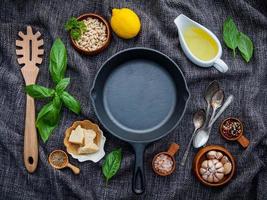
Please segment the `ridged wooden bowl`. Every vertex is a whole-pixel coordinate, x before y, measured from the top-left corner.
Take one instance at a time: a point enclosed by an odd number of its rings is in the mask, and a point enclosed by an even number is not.
[[[91,129],[95,131],[96,133],[96,137],[94,140],[94,141],[98,146],[100,145],[101,135],[101,131],[98,125],[88,120],[83,120],[85,121],[75,121],[70,128],[68,128],[65,132],[64,144],[66,148],[68,153],[70,154],[71,153],[75,155],[79,155],[78,153],[78,149],[80,146],[81,145],[71,143],[68,141],[72,130],[75,130],[78,126],[79,124],[82,128],[87,129]]]
[[[205,185],[213,187],[219,187],[224,185],[230,181],[235,173],[236,169],[235,159],[234,159],[232,155],[228,150],[221,146],[215,145],[210,145],[200,149],[196,155],[193,162],[193,169],[194,173],[199,181]],[[225,175],[223,179],[217,183],[211,183],[204,180],[201,175],[199,171],[201,167],[202,162],[208,158],[206,156],[207,152],[212,151],[212,150],[221,152],[223,154],[228,157],[232,165],[232,170],[230,173],[230,174]]]

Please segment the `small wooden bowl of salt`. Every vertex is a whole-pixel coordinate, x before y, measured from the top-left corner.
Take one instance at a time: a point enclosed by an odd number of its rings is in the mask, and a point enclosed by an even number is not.
[[[154,171],[157,175],[163,176],[167,176],[171,174],[172,174],[176,167],[176,163],[174,157],[174,156],[179,149],[179,145],[175,143],[172,143],[169,148],[167,152],[161,152],[154,156],[153,160],[152,161],[152,167]]]
[[[111,39],[111,30],[109,25],[107,21],[101,16],[97,14],[93,13],[87,13],[82,15],[77,18],[78,21],[84,21],[85,24],[87,28],[86,32],[82,34],[80,39],[76,40],[75,40],[70,36],[71,43],[74,48],[79,52],[88,55],[93,55],[97,54],[101,52],[109,46]]]

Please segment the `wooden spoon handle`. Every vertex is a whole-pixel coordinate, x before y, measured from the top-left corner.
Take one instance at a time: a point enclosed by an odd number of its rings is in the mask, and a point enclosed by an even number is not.
[[[68,162],[67,167],[68,167],[72,170],[75,175],[76,173],[76,175],[80,173],[80,169],[77,167],[69,163]]]
[[[243,134],[239,139],[238,137],[238,142],[240,143],[243,148],[247,148],[250,142]]]
[[[169,155],[174,156],[175,154],[179,149],[179,145],[175,143],[172,143],[169,148],[167,152]]]
[[[32,173],[36,170],[38,161],[38,146],[37,133],[35,125],[35,106],[34,99],[28,95],[27,94],[26,101],[26,112],[25,123],[24,142],[24,163],[28,172]]]

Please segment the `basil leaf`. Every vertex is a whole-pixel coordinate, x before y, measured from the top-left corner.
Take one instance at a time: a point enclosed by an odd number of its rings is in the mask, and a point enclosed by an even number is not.
[[[38,131],[43,141],[46,142],[49,137],[54,129],[57,125],[59,121],[60,117],[60,113],[62,105],[62,104],[58,95],[55,95],[54,99],[50,102],[44,106],[42,108],[38,114],[36,122],[36,126],[38,129]]]
[[[36,126],[38,130],[39,134],[41,137],[44,143],[46,142],[53,131],[57,126],[57,124],[53,125],[51,125],[47,124],[44,120],[40,120],[38,124],[36,124]]]
[[[246,60],[244,61],[249,62],[253,54],[253,44],[251,40],[248,36],[241,32],[240,32],[238,40],[238,48],[241,53],[241,56]]]
[[[110,179],[117,173],[120,168],[122,157],[122,153],[121,149],[117,149],[109,153],[106,157],[104,162],[102,166],[102,171],[106,179],[106,185]]]
[[[59,122],[61,107],[62,109],[62,103],[59,96],[56,94],[52,101],[53,109],[43,117],[44,119],[47,123],[48,124],[53,125],[57,124],[58,120]]]
[[[67,65],[67,52],[65,47],[62,41],[58,38],[54,42],[50,52],[50,61],[49,68],[50,74],[55,84],[57,84],[60,80],[64,78],[65,73]]]
[[[64,90],[60,96],[61,100],[62,100],[64,105],[72,111],[77,114],[79,114],[81,109],[80,104],[76,99],[67,92],[65,91]]]
[[[53,96],[55,92],[53,89],[47,88],[39,85],[33,84],[29,85],[28,84],[25,88],[27,94],[34,98],[38,99],[43,98],[48,98]]]
[[[65,78],[63,79],[57,84],[55,89],[58,94],[61,94],[66,88],[68,86],[70,82],[70,78]]]
[[[238,44],[238,37],[239,33],[237,28],[232,18],[228,17],[224,23],[223,26],[223,38],[225,43],[227,47],[233,50],[234,55],[235,57],[236,53],[235,50]]]

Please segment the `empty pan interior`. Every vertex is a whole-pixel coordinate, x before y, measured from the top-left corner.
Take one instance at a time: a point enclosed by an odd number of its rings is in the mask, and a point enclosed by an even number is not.
[[[96,112],[102,124],[114,135],[126,141],[139,142],[147,142],[155,140],[167,134],[178,122],[184,111],[188,94],[183,77],[180,71],[172,61],[164,55],[156,51],[142,48],[136,48],[119,53],[114,56],[105,63],[97,75],[92,92],[92,96]]]

